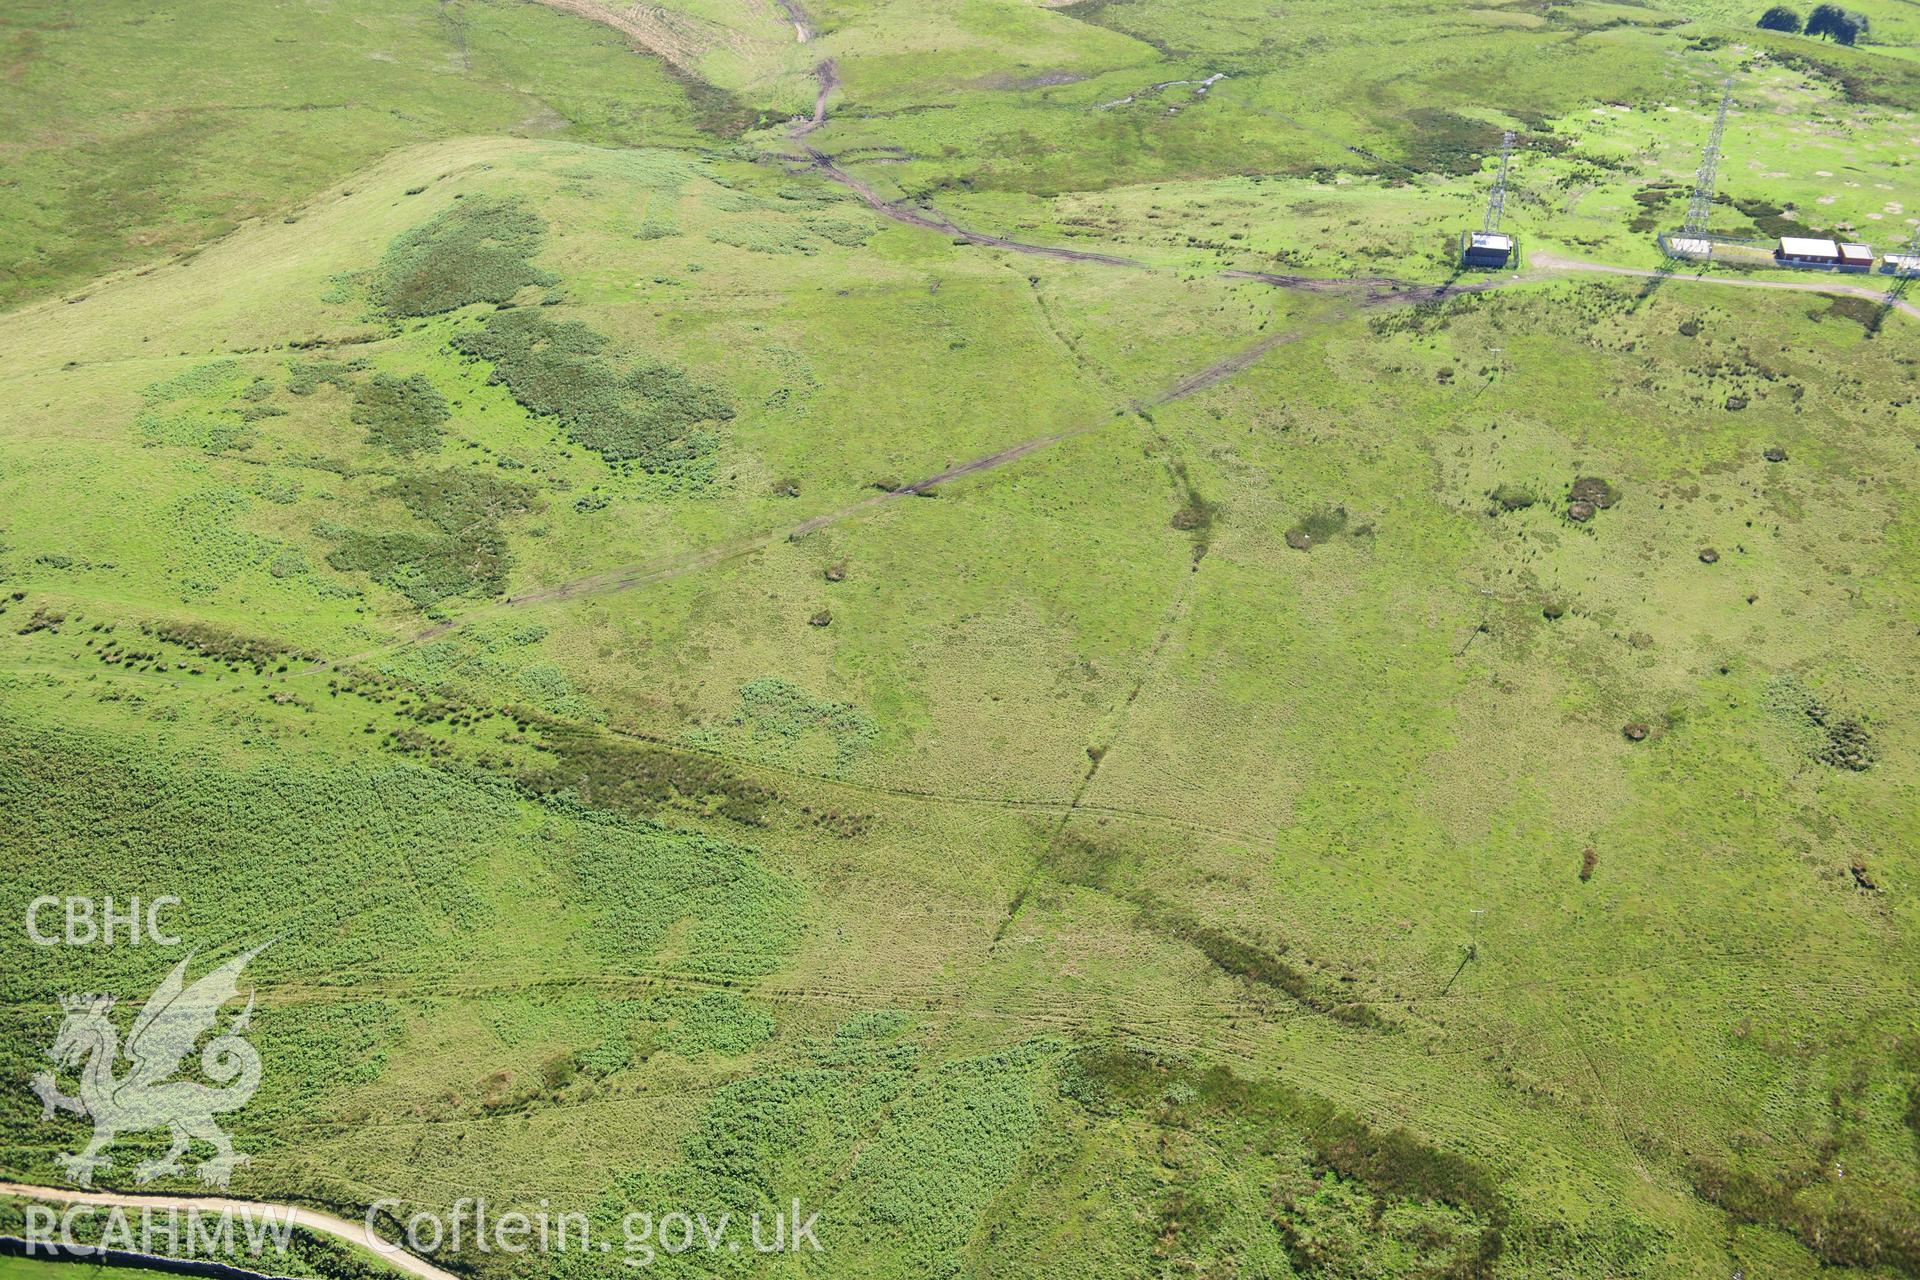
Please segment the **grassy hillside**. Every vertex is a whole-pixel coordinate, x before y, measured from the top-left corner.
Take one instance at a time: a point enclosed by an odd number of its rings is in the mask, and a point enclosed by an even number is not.
[[[252,219],[278,219],[313,191],[410,142],[480,133],[585,138],[616,145],[689,145],[752,120],[710,87],[677,79],[663,64],[632,56],[613,31],[514,0],[415,0],[400,4],[290,2],[237,12],[229,5],[78,6],[30,0],[0,17],[0,128],[9,177],[0,187],[0,306],[65,289],[115,268],[192,250]]]
[[[1557,5],[1472,7],[1407,0],[1352,23],[1337,5],[1259,14],[1235,0],[1172,7],[1149,0],[1052,8],[976,0],[916,6],[813,5],[801,44],[772,5],[681,6],[630,12],[592,0],[453,0],[398,9],[299,1],[236,20],[226,8],[189,4],[158,13],[29,5],[0,20],[6,38],[0,109],[11,178],[0,189],[0,305],[72,288],[104,271],[191,250],[249,220],[282,217],[307,194],[410,142],[482,132],[712,151],[747,136],[755,149],[780,148],[787,117],[807,112],[816,60],[833,65],[832,117],[817,141],[860,162],[870,180],[918,199],[965,200],[990,191],[1031,200],[1175,179],[1352,173],[1422,187],[1476,174],[1506,126],[1571,182],[1614,176],[1617,144],[1639,143],[1633,174],[1677,180],[1690,172],[1704,122],[1659,119],[1644,141],[1619,136],[1575,157],[1594,100],[1644,110],[1700,99],[1710,62],[1768,70],[1716,50],[1730,39],[1845,95],[1838,113],[1788,95],[1761,106],[1809,115],[1800,131],[1818,148],[1848,138],[1831,164],[1789,169],[1802,182],[1853,167],[1875,145],[1912,150],[1904,133],[1877,145],[1857,136],[1878,108],[1911,109],[1918,73],[1885,55],[1902,39],[1899,13],[1878,14],[1873,50],[1755,32],[1722,8]],[[1883,210],[1802,207],[1808,214],[1865,217]],[[1744,193],[1749,205],[1783,204],[1779,188]],[[1831,184],[1806,199],[1852,202]],[[183,70],[173,51],[195,49]]]

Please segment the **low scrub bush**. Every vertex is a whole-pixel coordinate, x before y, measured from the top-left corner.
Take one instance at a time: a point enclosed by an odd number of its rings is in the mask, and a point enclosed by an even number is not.
[[[665,363],[640,362],[622,374],[603,354],[609,341],[580,322],[554,322],[537,312],[513,310],[492,315],[483,328],[459,334],[452,343],[458,352],[493,364],[492,381],[502,385],[532,415],[555,418],[572,439],[615,463],[631,462],[647,470],[662,470],[711,452],[714,441],[699,424],[732,419],[735,411],[720,391],[692,381],[683,370]]]
[[[372,275],[369,292],[375,307],[396,317],[428,316],[480,302],[507,303],[525,286],[557,284],[557,278],[531,264],[544,239],[545,223],[519,199],[465,199],[421,226],[395,239]]]
[[[415,374],[403,379],[376,372],[371,381],[355,389],[352,420],[368,429],[368,441],[402,455],[438,448],[442,437],[438,427],[450,417],[446,401],[423,375]]]

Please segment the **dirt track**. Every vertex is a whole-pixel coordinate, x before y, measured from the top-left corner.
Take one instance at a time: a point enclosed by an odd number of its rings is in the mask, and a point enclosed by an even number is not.
[[[1147,271],[1146,264],[1118,255],[1022,242],[970,230],[954,223],[943,215],[884,198],[869,185],[840,168],[829,155],[808,145],[805,149],[808,165],[812,170],[854,192],[873,210],[892,220],[934,231],[975,244],[1070,261],[1086,262]],[[809,122],[799,132],[811,132],[819,123]]]
[[[0,1181],[0,1194],[63,1204],[115,1206],[131,1209],[151,1208],[184,1212],[190,1209],[235,1214],[271,1214],[310,1231],[332,1236],[355,1246],[373,1250],[392,1267],[423,1280],[461,1280],[457,1276],[375,1236],[370,1237],[363,1224],[354,1223],[324,1212],[293,1205],[257,1202],[222,1197],[164,1194],[142,1195],[114,1192],[45,1187]]]
[[[813,31],[809,17],[802,8],[791,0],[775,0],[779,7],[786,15],[795,29],[797,42],[803,44],[807,43],[812,39]]]
[[[1539,252],[1531,256],[1535,273],[1525,277],[1506,276],[1456,285],[1421,284],[1380,277],[1329,278],[1239,270],[1221,271],[1222,277],[1254,280],[1301,292],[1358,295],[1362,306],[1431,301],[1456,293],[1477,292],[1521,279],[1538,279],[1540,272],[1588,272],[1772,290],[1845,295],[1888,302],[1891,308],[1920,319],[1920,305],[1890,296],[1886,291],[1839,283],[1767,281],[1667,272],[1586,262]],[[886,218],[972,243],[1031,255],[1138,270],[1154,269],[1139,260],[1115,254],[1024,242],[971,230],[936,212],[883,197],[867,183],[841,168],[829,154],[805,145],[804,166],[855,193],[869,207]],[[676,60],[674,52],[662,47],[660,33],[634,20],[633,12],[617,13],[591,0],[539,0],[554,8],[614,27],[665,58]],[[810,117],[797,120],[786,136],[798,142],[827,124],[827,98],[840,84],[837,63],[828,57],[814,66],[818,88]],[[774,0],[795,28],[796,43],[810,43],[816,33],[807,14],[796,0]],[[1356,154],[1389,165],[1363,148],[1347,147]],[[1306,127],[1290,117],[1278,116],[1297,127]]]
[[[830,58],[815,66],[815,75],[819,83],[811,118],[799,122],[787,133],[789,138],[797,141],[822,126],[826,121],[826,102],[831,91],[838,86],[837,64]]]
[[[867,206],[888,219],[978,245],[1060,260],[1146,271],[1154,269],[1136,259],[1112,253],[1025,242],[978,231],[959,225],[940,213],[884,197],[869,184],[845,170],[828,153],[809,145],[803,145],[804,157],[787,157],[856,194]],[[1278,286],[1316,293],[1361,293],[1371,301],[1397,300],[1414,290],[1439,288],[1382,278],[1334,279],[1229,270],[1224,276],[1258,280]],[[539,0],[548,6],[612,27],[678,65],[680,60],[663,45],[659,32],[635,20],[631,12],[616,12],[594,0]],[[827,124],[827,98],[841,84],[837,64],[832,58],[824,58],[813,67],[818,86],[810,116],[797,119],[787,132],[788,140],[799,142]],[[797,43],[809,43],[816,35],[806,12],[794,0],[774,0],[794,25]]]
[[[537,0],[548,7],[610,27],[624,35],[632,42],[652,52],[687,74],[695,74],[696,60],[701,49],[681,30],[677,30],[664,16],[665,10],[648,10],[642,6],[617,8],[591,0]]]

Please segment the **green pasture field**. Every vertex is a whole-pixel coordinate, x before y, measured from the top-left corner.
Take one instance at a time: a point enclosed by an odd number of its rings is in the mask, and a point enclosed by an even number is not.
[[[0,222],[17,267],[0,325],[0,918],[19,921],[39,894],[172,895],[197,968],[272,939],[248,971],[263,1084],[229,1126],[244,1153],[231,1193],[362,1217],[374,1200],[581,1212],[614,1240],[630,1212],[818,1210],[823,1253],[662,1255],[661,1274],[863,1276],[1683,1277],[1920,1275],[1920,944],[1915,943],[1920,757],[1920,347],[1891,298],[1739,288],[1819,277],[1713,270],[1726,282],[1575,274],[1534,258],[1654,270],[1653,233],[1677,223],[1724,74],[1737,75],[1714,230],[1911,235],[1920,93],[1898,57],[1751,37],[1744,12],[1539,4],[1262,11],[1238,2],[808,4],[806,57],[781,50],[775,5],[684,4],[643,18],[691,72],[585,17],[490,0],[400,12],[292,2],[235,20],[190,6],[148,15],[202,41],[199,75],[122,9],[21,18],[0,120],[75,112],[73,137],[22,127]],[[0,972],[0,1175],[53,1185],[85,1123],[43,1120],[32,1094],[65,992],[106,989],[132,1007],[181,957],[166,947],[34,948],[10,934]],[[1504,128],[1521,133],[1506,217],[1523,244],[1515,272],[1465,277],[1453,263]],[[626,1275],[618,1256],[466,1251],[436,1260],[478,1280]],[[874,192],[978,232],[1129,260],[1065,260],[900,221],[808,163],[816,145]],[[837,63],[825,125],[789,138],[812,56]],[[126,1134],[99,1183],[126,1190],[163,1133]],[[198,121],[205,139],[160,146],[157,120]],[[1489,286],[1417,302],[1409,283]]]

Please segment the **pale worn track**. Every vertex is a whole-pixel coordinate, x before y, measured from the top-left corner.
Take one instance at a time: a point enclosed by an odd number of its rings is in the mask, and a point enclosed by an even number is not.
[[[129,1209],[191,1210],[238,1215],[267,1213],[282,1219],[289,1219],[298,1227],[337,1238],[357,1247],[370,1249],[396,1269],[424,1280],[461,1280],[455,1275],[369,1233],[363,1224],[353,1223],[328,1213],[296,1205],[249,1201],[225,1197],[167,1194],[142,1194],[49,1187],[0,1181],[0,1194],[59,1204],[113,1206]]]
[[[1531,262],[1536,268],[1560,272],[1590,272],[1650,279],[1691,282],[1730,287],[1858,297],[1888,304],[1894,309],[1915,318],[1920,318],[1920,306],[1892,295],[1890,291],[1834,282],[1752,280],[1724,275],[1684,274],[1564,259],[1550,254],[1536,253],[1531,256]]]

